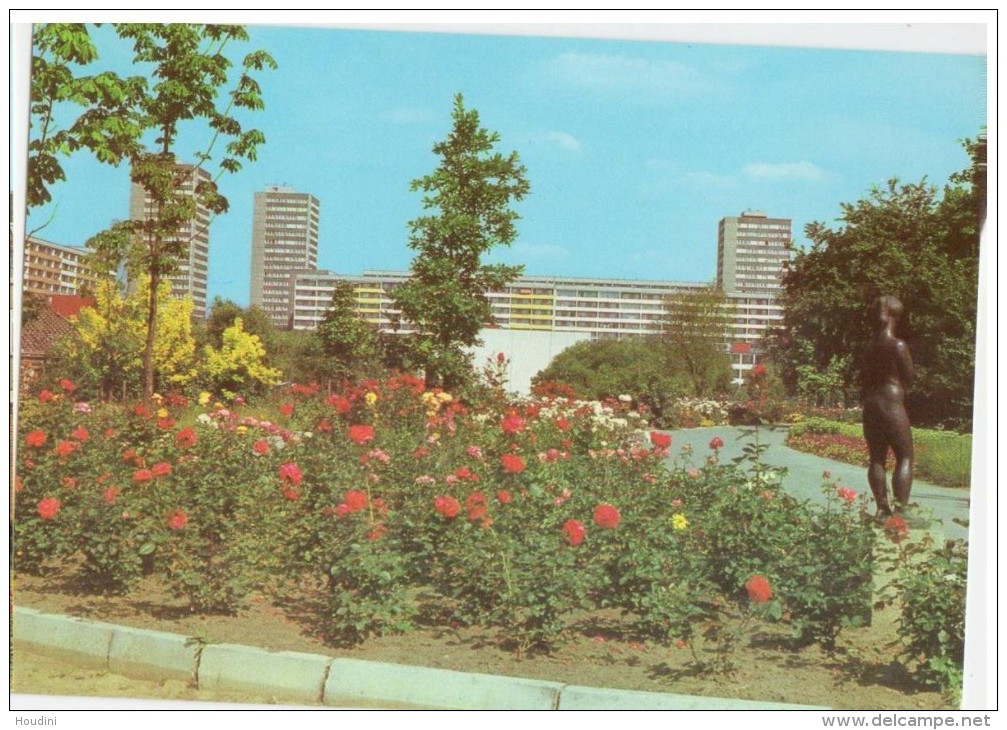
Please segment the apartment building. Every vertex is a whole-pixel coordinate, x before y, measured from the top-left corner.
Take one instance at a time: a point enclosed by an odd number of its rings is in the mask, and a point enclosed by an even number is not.
[[[770,218],[762,211],[746,211],[739,216],[722,218],[718,225],[717,287],[727,293],[742,293],[763,297],[776,297],[781,291],[781,280],[784,264],[790,259],[791,233],[791,219]]]
[[[23,266],[23,292],[41,295],[75,295],[93,288],[97,280],[87,261],[88,250],[83,247],[61,245],[32,236],[27,239],[25,244]]]
[[[181,226],[170,241],[179,244],[183,252],[175,272],[168,278],[172,286],[172,296],[179,298],[190,296],[194,305],[193,318],[205,319],[207,308],[207,294],[210,212],[205,206],[199,203],[196,193],[199,185],[211,183],[211,175],[201,168],[190,164],[178,164],[176,168],[177,190],[197,200],[195,217]],[[131,187],[130,206],[130,219],[138,221],[147,221],[157,215],[156,205],[147,191],[134,182]]]
[[[253,217],[250,303],[262,309],[277,328],[291,327],[291,277],[298,271],[312,272],[317,268],[319,224],[319,200],[313,196],[284,186],[269,186],[264,191],[255,193]]]

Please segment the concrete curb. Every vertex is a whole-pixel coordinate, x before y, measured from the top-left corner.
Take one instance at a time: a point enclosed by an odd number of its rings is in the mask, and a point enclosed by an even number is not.
[[[825,710],[829,708],[729,699],[574,686],[546,681],[359,660],[293,652],[276,652],[232,644],[203,644],[189,637],[43,613],[33,609],[14,607],[12,639],[45,652],[69,655],[82,664],[137,678],[192,680],[199,687],[244,691],[291,701],[348,707],[356,701],[413,709],[517,710]]]

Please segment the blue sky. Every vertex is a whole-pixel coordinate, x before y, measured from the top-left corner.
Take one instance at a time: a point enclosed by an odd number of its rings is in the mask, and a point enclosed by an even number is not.
[[[522,217],[514,247],[494,253],[491,260],[525,264],[527,274],[697,281],[711,281],[715,275],[717,222],[751,208],[793,219],[794,238],[801,244],[806,223],[838,219],[842,202],[853,202],[890,178],[942,185],[950,174],[969,165],[959,140],[975,136],[986,122],[986,57],[979,55],[841,50],[596,39],[250,26],[251,42],[233,50],[236,57],[259,47],[272,53],[280,69],[259,74],[267,109],[245,120],[267,135],[258,160],[220,183],[232,207],[211,226],[210,293],[248,304],[253,193],[270,184],[284,184],[315,195],[321,202],[319,267],[353,275],[368,269],[407,269],[414,253],[407,247],[408,221],[421,213],[420,195],[409,190],[411,181],[432,171],[438,163],[430,148],[450,132],[452,97],[462,92],[467,107],[478,109],[484,126],[500,134],[499,150],[519,152],[532,192],[516,209]],[[83,153],[64,162],[68,181],[51,189],[56,205],[33,210],[28,230],[53,217],[39,236],[74,246],[128,213],[128,169],[101,166]],[[104,63],[131,74],[129,49],[114,51],[115,38],[100,36]],[[205,144],[205,134],[192,134],[178,150],[180,156]]]

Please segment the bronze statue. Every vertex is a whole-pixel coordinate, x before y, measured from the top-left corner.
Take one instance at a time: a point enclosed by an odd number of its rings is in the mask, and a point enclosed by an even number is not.
[[[908,504],[912,482],[913,460],[913,443],[910,424],[905,405],[905,392],[914,379],[914,369],[909,350],[905,342],[895,336],[895,330],[904,310],[901,302],[893,296],[881,296],[875,303],[875,333],[864,353],[861,372],[862,376],[863,431],[868,446],[870,458],[868,481],[876,502],[879,517],[892,514],[888,499],[885,464],[889,447],[893,450],[896,461],[892,481],[892,489],[896,502],[896,510],[902,511]]]

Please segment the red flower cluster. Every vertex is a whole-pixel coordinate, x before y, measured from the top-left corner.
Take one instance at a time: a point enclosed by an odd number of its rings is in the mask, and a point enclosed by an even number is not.
[[[34,448],[40,448],[45,445],[47,438],[46,433],[40,430],[36,430],[28,433],[26,437],[27,445]]]
[[[502,504],[508,504],[512,502],[512,495],[508,491],[504,490],[500,490],[497,494],[497,500]]]
[[[594,514],[594,520],[597,525],[605,529],[613,529],[617,527],[621,518],[620,512],[614,506],[607,504],[601,504],[596,507]]]
[[[278,477],[286,484],[297,486],[301,484],[303,480],[303,476],[296,464],[287,462],[278,469]]]
[[[263,440],[259,440],[254,443],[252,448],[255,453],[260,455],[264,455],[269,453],[270,449],[268,442]]]
[[[650,434],[650,440],[653,446],[658,449],[669,449],[672,443],[672,438],[669,434],[653,431]]]
[[[338,414],[343,415],[350,412],[352,409],[352,404],[350,400],[343,396],[333,394],[326,401],[326,403],[334,408]]]
[[[565,432],[571,428],[571,424],[569,420],[563,417],[561,417],[556,420],[556,425],[559,430]]]
[[[348,490],[344,497],[344,503],[347,508],[347,514],[358,512],[366,508],[367,504],[367,497],[366,493],[358,490]]]
[[[435,497],[435,510],[448,519],[452,519],[456,517],[460,511],[461,506],[457,499],[449,496]]]
[[[574,519],[568,519],[562,527],[567,543],[572,546],[577,546],[584,542],[586,534],[586,529],[582,523]]]
[[[375,436],[373,427],[366,425],[352,425],[349,429],[349,436],[350,440],[359,445],[364,445],[372,441]]]
[[[754,575],[746,582],[745,586],[750,600],[756,603],[763,603],[767,602],[771,599],[773,594],[771,586],[768,580],[764,576],[758,575]]]
[[[285,416],[290,416],[293,414],[294,408],[293,404],[285,403],[280,406],[279,409],[280,413]]]
[[[171,475],[172,471],[172,468],[170,464],[166,462],[158,462],[151,467],[151,474],[155,477],[162,477]]]
[[[145,483],[153,480],[154,476],[151,470],[147,469],[139,469],[134,472],[132,479],[134,483]]]
[[[70,393],[74,392],[78,388],[73,382],[69,380],[64,378],[59,381],[59,385],[65,392]]]
[[[141,403],[134,406],[133,410],[133,414],[138,417],[144,418],[148,418],[150,416],[150,412],[146,405]]]
[[[848,504],[851,504],[855,502],[858,496],[856,491],[847,487],[839,487],[836,494]]]
[[[41,519],[48,520],[54,519],[60,509],[61,504],[58,499],[52,497],[48,497],[39,501],[37,505],[37,510]]]
[[[118,487],[110,487],[103,492],[103,499],[106,505],[110,506],[115,505],[117,498],[121,491]]]
[[[171,530],[176,531],[183,529],[187,525],[188,519],[187,515],[183,509],[175,509],[167,515],[167,525]]]
[[[723,448],[724,444],[723,440],[719,437],[714,437],[709,443],[709,449],[716,451]]]
[[[78,427],[71,432],[71,436],[76,440],[81,442],[85,442],[89,440],[89,432],[86,428],[82,427]]]
[[[516,474],[524,471],[526,465],[519,455],[511,454],[505,454],[501,456],[501,464],[505,473],[509,473]]]
[[[165,417],[157,419],[157,426],[160,430],[167,431],[172,429],[175,425],[175,420],[170,417]]]
[[[50,391],[45,389],[39,393],[38,398],[39,402],[44,404],[49,402],[54,398],[54,394]]]
[[[186,427],[179,431],[176,437],[176,445],[182,448],[189,448],[193,446],[197,443],[197,435],[195,431],[192,427]]]
[[[501,427],[505,434],[512,435],[517,434],[523,430],[525,426],[525,420],[515,413],[511,412],[502,420]]]
[[[908,525],[901,516],[896,515],[889,518],[884,524],[884,531],[889,540],[896,544],[901,542],[908,537],[909,531]]]
[[[78,442],[70,441],[62,441],[57,445],[56,450],[59,457],[64,458],[76,451],[79,446]]]
[[[475,521],[486,517],[487,513],[487,499],[484,493],[480,492],[474,492],[466,499],[466,507],[470,521]]]

